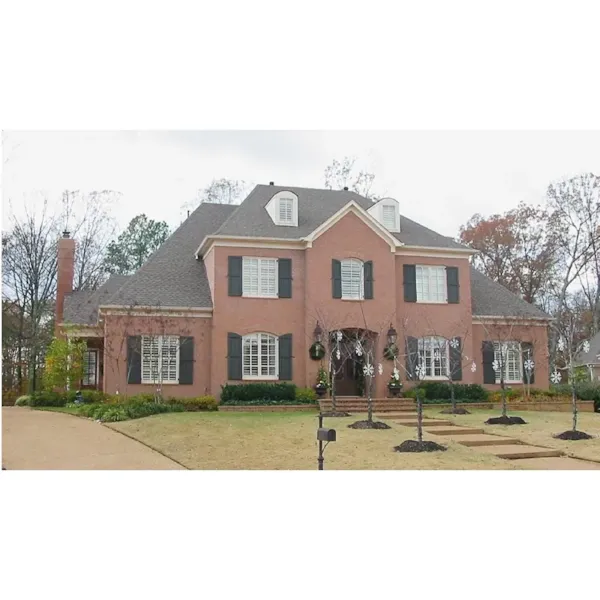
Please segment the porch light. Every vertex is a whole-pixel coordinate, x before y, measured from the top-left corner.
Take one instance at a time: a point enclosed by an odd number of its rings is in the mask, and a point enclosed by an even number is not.
[[[392,324],[390,324],[390,327],[387,333],[388,343],[389,345],[393,345],[396,343],[397,339],[397,332],[394,328]]]
[[[319,343],[323,342],[322,341],[323,331],[319,324],[318,320],[317,323],[313,333],[314,337],[314,340]]]

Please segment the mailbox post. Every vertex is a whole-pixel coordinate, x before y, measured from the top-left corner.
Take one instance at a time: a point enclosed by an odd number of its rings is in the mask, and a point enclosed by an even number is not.
[[[330,442],[336,442],[336,433],[335,429],[323,428],[323,417],[320,412],[318,419],[319,419],[319,427],[317,433],[317,438],[319,445],[318,466],[318,470],[324,470],[324,459],[323,455],[324,449],[328,444]],[[326,442],[325,447],[323,446],[323,442]]]

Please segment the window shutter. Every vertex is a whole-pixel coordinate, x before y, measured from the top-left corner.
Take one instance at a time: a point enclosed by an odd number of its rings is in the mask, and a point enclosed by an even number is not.
[[[493,367],[493,363],[495,358],[494,347],[494,343],[490,341],[483,341],[482,345],[483,379],[484,384],[496,384],[496,373]]]
[[[458,337],[453,338],[458,341],[458,348],[453,348],[451,344],[449,348],[450,368],[451,381],[462,381],[462,339]]]
[[[127,341],[127,383],[132,384],[141,384],[141,336],[128,336]]]
[[[194,337],[181,336],[179,339],[179,384],[185,385],[189,385],[193,384],[194,350]]]
[[[287,381],[292,380],[292,334],[286,334],[279,337],[279,380]]]
[[[280,258],[278,261],[278,296],[281,298],[292,298],[292,260],[289,258]]]
[[[459,303],[459,288],[458,267],[446,267],[447,291],[447,295],[448,303]]]
[[[403,267],[404,298],[404,302],[417,302],[416,276],[416,266],[412,265],[405,264]]]
[[[527,372],[525,368],[525,363],[529,357],[533,362],[533,344],[529,342],[522,342],[521,345],[522,363],[523,382],[526,383],[528,382],[527,376]],[[529,383],[534,385],[535,381],[535,369],[532,369],[529,378]]]
[[[410,336],[406,338],[406,364],[405,364],[408,377],[412,380],[417,379],[416,372],[416,367],[418,364],[418,339]]]
[[[364,299],[373,299],[373,286],[374,288],[373,279],[373,261],[366,261],[364,264]]]
[[[228,256],[228,296],[242,296],[242,257],[236,256]]]
[[[341,261],[332,258],[332,297],[334,298],[341,299],[342,295],[341,268]]]
[[[230,332],[228,335],[228,380],[242,380],[242,337],[235,333]]]

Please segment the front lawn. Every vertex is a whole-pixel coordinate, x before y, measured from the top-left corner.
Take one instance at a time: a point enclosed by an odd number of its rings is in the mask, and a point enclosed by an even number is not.
[[[318,421],[315,412],[273,413],[218,413],[172,413],[124,422],[111,423],[107,426],[131,436],[173,458],[189,468],[200,469],[263,469],[267,470],[286,469],[317,469],[317,450],[316,432]],[[392,448],[407,439],[416,439],[416,429],[402,426],[388,421],[392,428],[388,430],[353,430],[346,426],[367,416],[355,414],[351,418],[325,418],[324,426],[337,429],[337,441],[329,445],[325,452],[325,469],[514,469],[519,468],[512,463],[445,440],[437,436],[424,435],[426,440],[435,440],[448,446],[448,451],[429,453],[396,453]]]
[[[520,416],[526,421],[527,425],[485,425],[484,422],[490,417],[500,416],[501,412],[493,409],[469,409],[472,414],[468,415],[443,415],[443,417],[453,421],[458,425],[484,428],[486,432],[512,437],[530,444],[558,449],[568,454],[600,461],[600,413],[579,413],[577,429],[595,437],[589,440],[567,441],[553,438],[553,435],[561,433],[572,428],[572,412],[511,411],[509,407],[508,415],[513,416]],[[424,413],[430,417],[441,417],[439,410],[428,408]]]

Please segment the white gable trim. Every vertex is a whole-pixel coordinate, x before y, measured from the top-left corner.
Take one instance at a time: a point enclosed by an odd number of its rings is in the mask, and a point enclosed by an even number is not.
[[[411,256],[416,256],[442,258],[452,258],[467,257],[473,255],[478,254],[478,251],[467,248],[447,248],[409,245],[404,245],[396,251],[396,255]]]
[[[395,252],[397,248],[404,245],[396,238],[380,223],[356,202],[353,200],[349,202],[336,213],[304,238],[310,248],[313,242],[332,227],[344,217],[351,213],[357,216],[377,234],[389,244],[391,252]]]
[[[217,246],[280,249],[303,249],[307,246],[305,241],[301,239],[274,238],[218,235],[211,235],[205,237],[195,254],[196,258],[204,258],[214,246]]]

